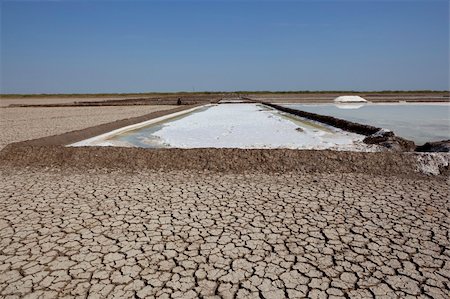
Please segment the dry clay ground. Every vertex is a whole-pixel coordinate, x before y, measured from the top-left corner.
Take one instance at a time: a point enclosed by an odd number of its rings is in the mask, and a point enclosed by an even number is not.
[[[70,131],[83,129],[97,125],[123,119],[144,115],[156,111],[172,109],[177,106],[163,105],[157,106],[131,106],[109,107],[79,107],[25,108],[4,108],[0,107],[0,150],[9,143],[23,141],[48,136],[60,134]]]
[[[199,173],[191,171],[161,172],[146,170],[134,173],[99,169],[82,172],[76,169],[46,168],[9,168],[0,166],[0,298],[118,297],[229,298],[339,298],[409,298],[448,298],[450,291],[450,213],[448,180],[441,177],[412,177],[326,173],[251,173],[247,174]],[[48,119],[56,110],[41,110],[40,117],[32,118],[19,128],[2,122],[1,139],[3,143],[37,137],[35,127],[49,123]],[[76,129],[78,125],[67,121],[55,121],[67,130]],[[75,116],[85,126],[89,120],[81,116]],[[78,110],[63,110],[64,116]],[[13,139],[4,139],[17,129]],[[114,107],[115,111],[123,112],[125,107]]]
[[[76,170],[2,169],[0,184],[0,295],[6,298],[54,298],[58,297],[99,298],[103,297],[214,298],[372,298],[448,298],[450,290],[449,196],[446,180],[428,180],[347,174],[231,174],[179,172],[157,172],[123,173],[98,170],[79,174]]]

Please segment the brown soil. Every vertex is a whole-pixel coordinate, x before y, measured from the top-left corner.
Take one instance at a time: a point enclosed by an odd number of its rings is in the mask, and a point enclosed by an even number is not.
[[[7,145],[0,153],[0,163],[5,166],[36,167],[65,167],[81,169],[98,168],[120,169],[127,171],[137,171],[141,169],[186,170],[197,171],[213,171],[241,173],[250,171],[275,172],[285,172],[289,171],[300,172],[359,173],[383,175],[391,175],[414,176],[418,175],[415,168],[416,162],[410,154],[383,152],[374,153],[303,150],[275,149],[215,149],[211,148],[199,149],[156,149],[105,147],[67,147],[51,145],[33,146],[20,143]]]

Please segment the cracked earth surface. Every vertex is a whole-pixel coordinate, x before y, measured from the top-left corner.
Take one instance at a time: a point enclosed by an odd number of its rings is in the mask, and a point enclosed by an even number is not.
[[[290,173],[278,175],[256,173],[250,174],[226,174],[179,172],[108,173],[100,170],[83,173],[68,170],[0,169],[0,296],[6,298],[106,297],[213,298],[372,298],[448,298],[450,290],[449,207],[449,190],[446,180],[431,178],[408,178],[343,174],[320,174]]]
[[[177,107],[166,105],[146,105],[144,106],[121,106],[99,107],[76,107],[26,108],[0,108],[0,150],[10,143],[65,133],[69,131],[82,129],[118,120],[144,115],[153,112],[171,109]]]

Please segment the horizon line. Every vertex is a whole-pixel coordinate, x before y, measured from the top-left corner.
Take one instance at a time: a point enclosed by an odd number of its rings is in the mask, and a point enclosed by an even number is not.
[[[225,91],[207,91],[209,90],[201,91],[157,91],[135,92],[114,92],[74,93],[4,93],[0,93],[0,97],[7,96],[55,96],[64,95],[68,96],[85,95],[135,95],[158,94],[227,94],[236,93],[240,94],[245,93],[409,93],[413,92],[420,93],[439,93],[450,92],[450,90],[434,90],[421,89],[417,90],[367,90],[363,91],[353,90],[247,90]]]

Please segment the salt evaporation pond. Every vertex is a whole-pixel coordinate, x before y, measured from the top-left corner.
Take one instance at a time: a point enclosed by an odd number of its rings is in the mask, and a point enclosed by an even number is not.
[[[366,124],[391,130],[397,135],[413,141],[420,146],[426,142],[450,139],[450,103],[444,103],[372,103],[364,104],[356,103],[354,104],[285,104],[283,106],[308,112],[331,116],[363,124]]]
[[[260,104],[220,104],[204,106],[183,115],[178,114],[174,117],[144,126],[138,124],[118,131],[105,134],[76,143],[71,146],[122,146],[152,148],[278,148],[303,149],[325,149],[371,151],[378,149],[374,146],[368,146],[362,142],[365,136],[343,131],[339,129],[290,115]]]

